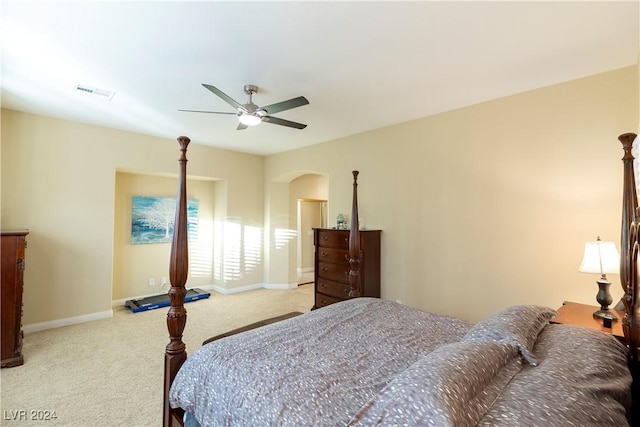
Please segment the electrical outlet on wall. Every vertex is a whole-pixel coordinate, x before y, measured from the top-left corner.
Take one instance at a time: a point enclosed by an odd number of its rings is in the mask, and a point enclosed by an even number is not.
[[[161,286],[163,286],[167,285],[168,281],[167,282],[167,277],[162,277],[161,280]]]
[[[154,287],[155,285],[155,280],[154,278],[150,278],[149,280],[148,278],[148,286],[150,287]]]

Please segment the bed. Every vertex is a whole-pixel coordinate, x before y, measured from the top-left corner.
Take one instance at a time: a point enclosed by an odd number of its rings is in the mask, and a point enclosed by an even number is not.
[[[607,334],[574,325],[549,323],[555,311],[548,307],[525,305],[508,307],[475,324],[454,317],[427,312],[382,299],[361,297],[357,294],[360,262],[357,186],[358,173],[354,170],[353,195],[349,242],[349,271],[350,299],[311,312],[214,341],[196,350],[188,359],[182,337],[186,322],[184,299],[188,265],[186,225],[186,154],[189,138],[178,137],[181,152],[176,216],[170,264],[171,306],[166,317],[170,340],[165,352],[164,426],[404,426],[538,426],[624,426],[634,422],[633,392],[638,384],[633,381],[640,350],[640,303],[637,298],[638,214],[631,149],[635,134],[620,135],[624,151],[624,178],[621,244],[621,279],[624,292],[624,343]]]

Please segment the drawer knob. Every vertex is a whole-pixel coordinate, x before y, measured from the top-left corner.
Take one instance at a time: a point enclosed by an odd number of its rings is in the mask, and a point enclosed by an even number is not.
[[[324,251],[322,251],[321,254],[321,256],[326,257],[328,256],[328,252]]]
[[[329,268],[328,270],[328,267],[322,267],[322,271],[324,272],[328,272]]]

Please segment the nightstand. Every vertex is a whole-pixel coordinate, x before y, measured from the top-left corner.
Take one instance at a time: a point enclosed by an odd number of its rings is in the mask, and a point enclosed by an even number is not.
[[[624,312],[612,310],[619,318],[612,323],[612,328],[605,328],[601,319],[595,319],[592,314],[599,309],[599,307],[571,302],[564,301],[562,306],[557,311],[557,315],[550,319],[550,323],[579,325],[613,335],[624,344],[625,340],[622,325],[622,320]]]

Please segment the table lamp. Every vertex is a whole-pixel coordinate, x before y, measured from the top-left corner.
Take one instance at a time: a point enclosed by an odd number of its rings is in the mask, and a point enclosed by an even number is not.
[[[601,275],[597,282],[599,288],[596,299],[600,306],[600,310],[593,313],[593,317],[597,319],[606,319],[617,320],[617,316],[607,307],[613,302],[609,289],[611,284],[607,279],[606,274],[619,274],[620,262],[620,256],[614,242],[607,242],[601,241],[598,235],[596,242],[588,242],[585,244],[584,255],[578,271],[585,273],[597,273]]]

